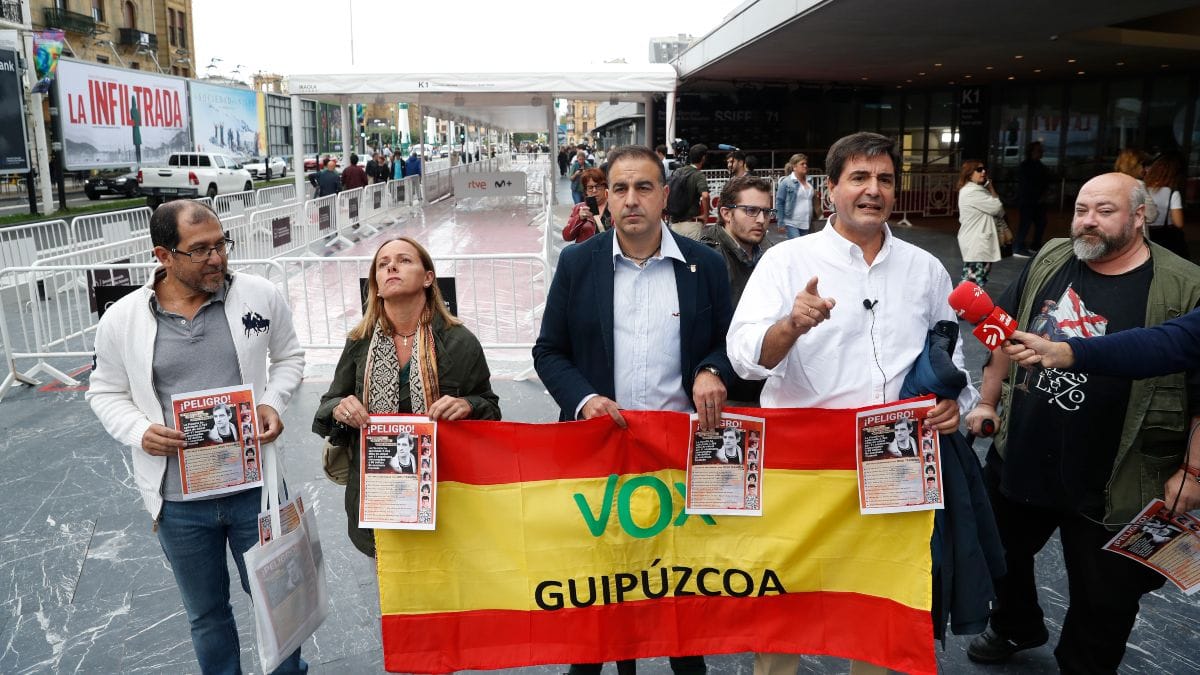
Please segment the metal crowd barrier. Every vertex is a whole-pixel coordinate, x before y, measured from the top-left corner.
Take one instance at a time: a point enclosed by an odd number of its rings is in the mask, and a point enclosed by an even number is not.
[[[220,194],[213,199],[213,208],[220,217],[247,215],[258,207],[256,191],[251,190],[239,192]]]
[[[38,385],[37,377],[42,374],[69,386],[79,385],[77,381],[61,368],[64,359],[74,359],[76,365],[94,355],[94,334],[100,310],[105,308],[105,298],[96,292],[99,287],[122,285],[141,286],[148,282],[157,263],[109,264],[38,267],[17,267],[0,270],[0,284],[9,287],[0,304],[0,338],[3,342],[8,372],[0,385],[0,400],[16,384]],[[279,267],[271,261],[230,262],[231,269],[262,274],[265,268]]]
[[[385,215],[390,206],[387,183],[375,183],[363,188],[363,192],[361,224],[366,225],[374,229],[373,222],[379,222],[383,224],[392,224],[395,220],[380,221],[381,216]]]
[[[74,245],[78,247],[94,246],[107,242],[117,242],[149,233],[149,225],[152,212],[147,206],[138,208],[78,216],[73,219],[71,229]]]
[[[389,197],[393,208],[398,207],[405,207],[411,212],[420,206],[420,176],[409,176],[399,180],[394,180],[387,182]]]
[[[0,387],[0,397],[17,382],[31,383],[42,373],[71,386],[75,380],[45,359],[91,356],[91,333],[98,318],[94,287],[118,284],[143,285],[154,267],[148,230],[149,209],[141,209],[78,217],[72,227],[59,220],[0,231],[0,251],[24,257],[6,259],[0,279],[0,336],[10,370]],[[306,347],[318,349],[341,349],[347,331],[360,315],[358,281],[369,265],[369,258],[328,259],[291,257],[323,239],[344,238],[364,216],[390,207],[419,205],[420,178],[414,176],[365,191],[361,190],[221,218],[228,233],[237,243],[229,264],[235,269],[263,267],[288,291],[307,332]],[[459,315],[487,348],[531,348],[536,336],[550,278],[548,247],[552,216],[549,206],[538,217],[543,230],[542,251],[538,254],[445,256],[437,258],[441,276],[456,278]],[[548,172],[531,172],[530,182],[548,194],[554,185]],[[31,264],[16,266],[10,262],[27,262],[31,245],[36,258]],[[317,282],[325,286],[320,292],[308,292]],[[377,210],[373,194],[381,195]],[[498,168],[504,164],[478,162]]]
[[[337,240],[346,245],[353,245],[354,237],[360,230],[363,188],[354,189],[337,193],[338,221]]]
[[[434,256],[439,278],[454,278],[458,316],[480,341],[484,348],[509,349],[531,349],[538,334],[550,278],[548,265],[541,254],[468,255]],[[347,332],[361,319],[360,280],[368,276],[371,256],[336,258],[276,258],[272,260],[283,267],[282,287],[292,306],[294,323],[302,345],[307,349],[341,350],[344,346]]]
[[[225,227],[232,237],[237,243],[234,250],[235,256],[246,259],[266,259],[305,250],[312,241],[303,204],[286,204],[277,207],[258,210],[253,213],[243,236],[235,236],[231,227]]]
[[[896,204],[893,210],[893,214],[901,214],[901,219],[895,224],[903,226],[912,226],[907,216],[914,215],[927,217],[934,216],[952,216],[957,214],[957,200],[958,192],[956,188],[958,175],[953,173],[903,173],[901,179]]]
[[[28,266],[39,260],[70,251],[74,246],[69,225],[62,219],[16,226],[0,229],[0,269],[11,267]],[[15,283],[16,279],[9,277],[7,281]],[[0,289],[5,287],[0,283]]]
[[[443,169],[426,173],[422,178],[422,198],[425,203],[433,203],[452,194],[452,185],[451,172],[450,168]]]
[[[118,264],[149,263],[153,262],[151,239],[149,233],[137,237],[81,248],[37,261],[31,267],[52,267],[56,268],[105,264]]]
[[[261,208],[277,206],[294,203],[298,201],[294,183],[287,183],[289,184],[280,185],[259,189],[256,193],[257,206]]]
[[[305,220],[308,226],[310,235],[313,241],[327,239],[331,242],[336,239],[339,230],[338,195],[328,195],[323,197],[306,201],[304,204]]]
[[[0,399],[15,383],[35,384],[39,374],[71,386],[78,383],[63,369],[79,365],[94,354],[94,330],[107,300],[97,289],[106,286],[141,286],[148,282],[157,263],[137,262],[107,262],[103,264],[27,266],[0,270],[0,282],[10,287],[0,301],[0,334],[9,371],[0,386]],[[457,315],[487,349],[530,349],[537,337],[551,274],[545,259],[539,254],[438,256],[434,259],[441,278],[454,280]],[[370,257],[338,258],[282,257],[270,259],[231,260],[230,269],[257,273],[277,283],[292,307],[294,320],[302,345],[307,349],[342,350],[347,333],[361,318],[360,280],[369,273]]]

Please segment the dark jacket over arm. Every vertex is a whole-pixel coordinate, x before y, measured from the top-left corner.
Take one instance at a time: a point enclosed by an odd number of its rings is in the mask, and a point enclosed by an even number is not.
[[[1075,362],[1071,370],[1125,378],[1138,379],[1200,369],[1200,309],[1194,309],[1188,313],[1155,326],[1126,330],[1105,336],[1090,338],[1071,338],[1067,341],[1074,354]]]

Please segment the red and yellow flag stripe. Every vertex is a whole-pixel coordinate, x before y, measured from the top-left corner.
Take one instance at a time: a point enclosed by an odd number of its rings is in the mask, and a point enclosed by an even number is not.
[[[433,532],[376,531],[386,667],[389,671],[438,672],[658,656],[759,651],[827,654],[870,661],[904,672],[936,673],[931,626],[930,512],[862,516],[858,514],[853,411],[801,410],[746,410],[766,418],[762,517],[692,517],[682,513],[688,429],[686,416],[674,413],[626,413],[629,430],[619,430],[607,420],[545,425],[473,422],[442,424],[439,429],[438,524]]]

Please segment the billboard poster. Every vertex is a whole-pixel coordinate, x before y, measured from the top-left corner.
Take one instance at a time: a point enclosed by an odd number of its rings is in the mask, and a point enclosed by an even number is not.
[[[65,39],[63,30],[56,30],[36,31],[33,35],[35,70],[37,81],[32,88],[32,93],[49,93],[62,51]]]
[[[256,100],[258,131],[256,154],[263,157],[267,157],[268,153],[268,140],[266,112],[266,94],[260,92],[256,92]]]
[[[25,133],[26,129],[23,107],[23,98],[21,76],[15,49],[0,48],[0,173],[27,173],[29,169],[29,158]]]
[[[190,82],[192,116],[196,151],[221,153],[239,159],[245,159],[256,155],[261,134],[258,124],[257,94],[253,90]]]
[[[344,112],[340,105],[318,102],[318,119],[319,153],[342,152],[342,116]]]
[[[57,82],[61,112],[60,117],[66,170],[134,166],[137,162],[139,148],[143,166],[164,164],[171,153],[191,149],[186,79],[149,74],[144,72],[62,59],[58,69]]]

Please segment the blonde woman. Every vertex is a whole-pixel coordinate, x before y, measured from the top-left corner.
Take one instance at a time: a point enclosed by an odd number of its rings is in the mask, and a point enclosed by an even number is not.
[[[498,397],[490,389],[490,372],[481,346],[476,337],[448,312],[437,284],[433,262],[427,251],[413,239],[404,237],[386,242],[376,251],[368,278],[367,304],[362,320],[349,333],[329,389],[322,398],[313,423],[313,431],[351,449],[345,497],[349,536],[355,547],[368,556],[375,556],[373,530],[358,528],[359,487],[359,430],[371,414],[424,414],[435,420],[501,419]]]
[[[1181,195],[1178,189],[1182,182],[1183,170],[1182,157],[1175,153],[1168,153],[1155,160],[1145,172],[1145,184],[1157,211],[1156,217],[1152,219],[1147,215],[1146,229],[1151,240],[1186,259],[1190,257],[1184,233],[1184,218]]]
[[[1132,148],[1123,148],[1114,163],[1114,171],[1125,174],[1134,178],[1145,187],[1143,180],[1146,174],[1145,160],[1147,156],[1142,152]],[[1159,215],[1158,208],[1153,198],[1149,196],[1145,202],[1145,214],[1146,224],[1156,221]],[[1143,229],[1145,235],[1149,237],[1149,227]]]

